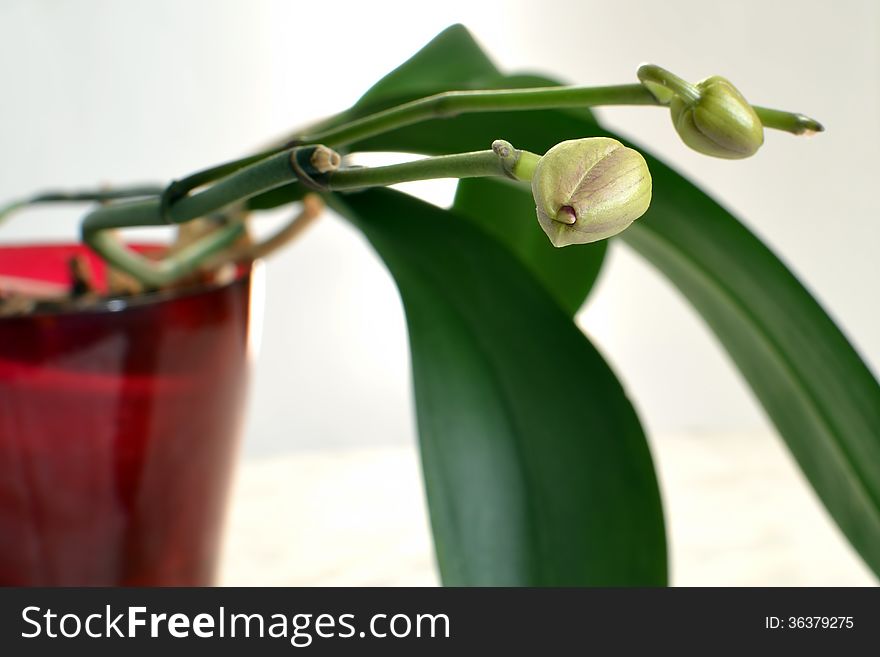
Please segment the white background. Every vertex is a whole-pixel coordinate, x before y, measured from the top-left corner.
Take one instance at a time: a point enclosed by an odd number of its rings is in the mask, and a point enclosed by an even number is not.
[[[366,2],[130,2],[5,0],[0,6],[0,158],[0,200],[47,187],[166,180],[244,153],[301,124],[347,107],[371,84],[452,22],[465,22],[503,69],[542,71],[583,85],[633,82],[638,64],[653,61],[693,80],[717,73],[730,78],[752,102],[807,113],[825,122],[827,132],[810,140],[770,131],[758,156],[744,161],[715,161],[687,150],[678,140],[666,111],[656,108],[611,108],[600,110],[601,119],[677,166],[734,211],[790,265],[844,329],[876,373],[880,364],[880,324],[876,289],[880,235],[877,155],[880,144],[880,4],[869,0],[834,3],[755,0],[711,3],[699,0],[656,2]],[[413,443],[414,437],[404,320],[394,284],[362,238],[337,217],[327,216],[306,237],[270,262],[262,353],[256,370],[244,445],[248,458],[307,448]],[[734,433],[771,434],[771,428],[714,339],[676,293],[624,246],[615,245],[590,306],[578,317],[624,381],[659,451],[666,433],[712,437]],[[76,236],[78,209],[32,211],[0,230],[0,242]],[[417,188],[435,202],[449,202],[453,186],[443,182]]]

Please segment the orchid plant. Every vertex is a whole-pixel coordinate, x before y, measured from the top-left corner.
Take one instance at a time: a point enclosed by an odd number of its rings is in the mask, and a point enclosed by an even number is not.
[[[731,214],[662,162],[601,127],[588,108],[603,105],[665,106],[684,144],[708,156],[741,160],[759,151],[765,128],[800,134],[820,132],[823,126],[806,116],[750,104],[729,80],[715,76],[693,84],[655,65],[641,66],[633,83],[601,87],[562,86],[552,79],[500,73],[462,26],[452,26],[370,89],[353,107],[266,150],[192,174],[166,186],[41,194],[7,206],[4,215],[43,202],[98,201],[82,223],[82,239],[139,291],[218,277],[225,266],[266,254],[301,232],[326,203],[363,231],[396,279],[407,315],[423,469],[438,562],[443,582],[454,585],[662,585],[668,583],[666,533],[659,489],[646,437],[634,408],[611,369],[572,319],[599,275],[608,239],[622,239],[682,291],[728,350],[833,518],[875,573],[880,566],[880,386],[837,327],[784,265]],[[179,223],[182,237],[162,260],[148,258],[124,245],[116,229]],[[385,187],[398,182],[451,177],[460,180],[453,207],[444,210]],[[247,225],[264,210],[299,202],[302,208],[284,228],[264,242],[251,241]],[[421,154],[423,159],[378,167],[352,166],[349,154],[369,151]]]

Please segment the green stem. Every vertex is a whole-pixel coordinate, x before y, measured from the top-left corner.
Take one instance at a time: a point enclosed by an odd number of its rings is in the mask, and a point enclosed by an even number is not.
[[[225,209],[231,205],[295,180],[295,175],[290,163],[291,151],[289,150],[274,155],[236,171],[203,191],[179,199],[169,205],[164,213],[159,198],[121,204],[113,204],[98,208],[84,219],[82,227],[83,238],[88,243],[93,235],[98,231],[109,229],[143,226],[157,226],[183,223]]]
[[[157,287],[169,283],[197,269],[205,259],[231,243],[242,233],[241,222],[225,224],[182,251],[159,261],[149,260],[125,247],[110,231],[114,229],[141,226],[152,226],[183,223],[221,211],[234,204],[299,179],[293,159],[314,184],[327,191],[348,190],[435,178],[460,178],[482,176],[496,176],[521,177],[530,165],[520,165],[521,161],[532,162],[539,157],[534,154],[517,151],[505,142],[499,141],[495,150],[425,158],[414,162],[371,168],[352,168],[326,173],[309,168],[310,157],[319,147],[312,146],[285,150],[235,172],[202,191],[173,201],[165,207],[159,198],[134,202],[113,204],[98,208],[83,220],[82,239],[110,263],[132,275],[146,285]]]
[[[341,191],[391,185],[406,182],[442,178],[462,178],[500,176],[519,178],[514,172],[515,163],[508,164],[494,150],[430,157],[406,163],[375,167],[352,168],[340,170],[327,178],[327,191]],[[528,156],[539,157],[529,152]]]
[[[808,135],[824,131],[824,126],[816,120],[801,114],[787,112],[754,105],[752,106],[765,128],[770,128],[788,132],[797,135]]]
[[[472,91],[449,91],[413,101],[334,127],[298,135],[284,145],[198,172],[176,183],[178,191],[182,194],[287,148],[292,144],[306,144],[321,143],[338,148],[365,138],[378,135],[429,119],[449,117],[465,113],[591,107],[606,105],[667,105],[673,92],[695,100],[700,95],[694,86],[662,68],[646,64],[638,70],[644,83],[595,87],[567,86],[506,90]],[[801,134],[822,129],[819,123],[805,116],[756,106],[755,108],[765,127]]]
[[[409,102],[348,123],[334,128],[299,136],[298,140],[303,143],[322,143],[335,148],[429,119],[450,117],[466,113],[592,107],[602,105],[657,105],[657,100],[640,84],[596,87],[551,87],[505,90],[473,91],[450,91]]]
[[[174,183],[175,193],[182,195],[198,187],[288,148],[294,144],[325,144],[336,149],[361,139],[383,133],[428,119],[452,116],[464,113],[588,107],[613,104],[626,105],[657,105],[656,99],[640,83],[601,87],[550,87],[508,90],[470,91],[450,91],[416,100],[334,127],[307,134],[298,134],[283,144],[271,149],[200,171]]]
[[[284,151],[239,170],[201,192],[181,198],[164,208],[159,198],[135,202],[114,204],[98,208],[85,218],[82,225],[82,240],[113,265],[130,274],[146,285],[158,288],[196,270],[204,259],[230,244],[241,234],[243,227],[239,221],[221,227],[179,252],[158,261],[149,260],[129,249],[114,237],[111,229],[184,223],[224,209],[238,202],[295,180],[296,176],[291,165],[292,151]]]
[[[287,146],[267,150],[205,169],[190,175],[183,179],[174,182],[168,187],[178,194],[182,196],[201,186],[231,174],[238,170],[285,150]]]
[[[203,170],[171,184],[157,198],[139,202],[113,204],[96,210],[85,218],[82,229],[83,240],[117,266],[148,284],[161,285],[197,268],[201,260],[232,242],[241,231],[241,226],[234,221],[171,258],[157,262],[147,260],[123,247],[107,230],[116,228],[183,223],[209,214],[298,179],[296,169],[290,162],[293,155],[311,184],[327,190],[343,190],[433,178],[501,175],[529,181],[540,156],[531,153],[515,151],[505,142],[495,142],[493,150],[429,158],[403,164],[371,168],[353,168],[334,173],[309,169],[307,158],[317,150],[317,145],[288,149],[289,144]],[[297,137],[293,143],[325,144],[338,147],[429,119],[453,116],[465,113],[591,107],[602,105],[664,105],[673,92],[693,101],[700,97],[695,87],[660,67],[648,65],[639,68],[640,84],[593,87],[547,87],[527,89],[477,91],[451,91],[412,101],[344,124]],[[85,194],[48,194],[12,204],[0,210],[0,220],[11,212],[34,203],[58,201],[111,200],[136,196],[158,196],[157,188],[136,188]],[[800,134],[823,129],[821,125],[806,116],[765,108],[755,108],[765,126]],[[190,193],[213,181],[219,181],[200,192]]]
[[[222,249],[232,244],[243,232],[243,226],[240,222],[220,227],[194,243],[179,251],[158,261],[147,259],[130,250],[109,231],[100,231],[90,236],[88,244],[110,264],[129,274],[148,287],[159,287],[167,285],[196,270],[205,259]]]

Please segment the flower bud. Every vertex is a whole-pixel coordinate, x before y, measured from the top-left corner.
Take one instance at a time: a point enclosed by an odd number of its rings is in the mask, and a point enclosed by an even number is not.
[[[695,84],[700,96],[696,101],[690,101],[677,95],[672,98],[670,106],[674,126],[685,144],[697,151],[710,156],[732,159],[744,158],[753,155],[763,143],[763,126],[755,111],[738,90],[727,79],[717,76],[713,76]]]
[[[538,221],[554,246],[593,242],[613,236],[626,228],[646,211],[650,203],[652,184],[647,165],[641,154],[611,138],[597,137],[562,142],[549,150],[538,162],[532,178],[532,190],[536,205]]]

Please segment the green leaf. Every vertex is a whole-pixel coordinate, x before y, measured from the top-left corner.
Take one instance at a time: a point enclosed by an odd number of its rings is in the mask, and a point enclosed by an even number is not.
[[[598,276],[606,251],[606,241],[556,250],[537,224],[535,209],[528,186],[500,179],[463,179],[459,184],[453,207],[457,213],[465,215],[513,252],[570,315],[574,315],[583,302]]]
[[[636,145],[646,157],[653,176],[654,197],[650,211],[621,236],[674,283],[703,316],[737,365],[835,521],[875,573],[880,570],[880,386],[839,329],[785,265],[735,218],[694,185]],[[405,128],[372,139],[356,147],[378,150],[399,150],[436,154],[473,148],[475,132],[486,133],[494,125],[493,136],[536,151],[566,139],[588,136],[616,136],[569,112],[523,112],[464,116]],[[523,212],[528,201],[522,196]]]
[[[466,219],[391,190],[374,190],[330,200],[362,230],[385,261],[399,286],[408,321],[423,467],[440,570],[446,585],[661,585],[666,583],[666,555],[662,510],[650,454],[640,424],[618,381],[593,347],[536,279],[503,247]]]
[[[701,314],[722,343],[785,440],[794,457],[838,525],[874,572],[880,574],[880,386],[839,329],[785,265],[731,214],[668,167],[653,158],[647,158],[654,182],[654,198],[648,214],[622,235],[625,241],[668,277]]]

